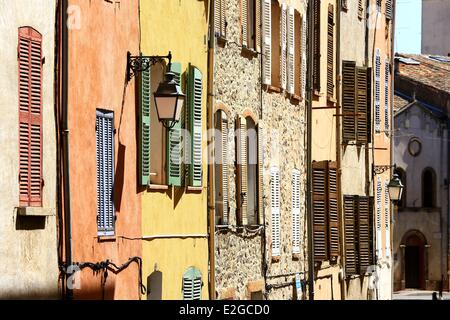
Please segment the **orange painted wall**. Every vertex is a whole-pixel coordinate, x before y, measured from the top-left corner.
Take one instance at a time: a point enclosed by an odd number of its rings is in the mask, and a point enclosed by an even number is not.
[[[136,237],[141,236],[141,211],[139,190],[137,184],[137,140],[135,84],[134,78],[125,88],[126,56],[128,50],[136,55],[139,51],[139,17],[137,0],[115,1],[111,3],[103,1],[70,0],[69,5],[74,13],[72,17],[80,20],[73,23],[74,28],[69,30],[69,105],[71,204],[72,208],[73,262],[98,262],[108,259],[120,266],[134,256],[141,256],[141,241],[124,240],[121,236]],[[115,145],[115,182],[116,236],[107,240],[97,239],[96,210],[96,140],[95,135],[96,107],[114,111],[116,132],[114,141]],[[116,276],[109,271],[104,293],[101,286],[102,274],[94,275],[91,269],[84,269],[81,274],[81,290],[74,290],[74,298],[82,299],[139,299],[138,282],[138,266],[133,262],[129,267]]]

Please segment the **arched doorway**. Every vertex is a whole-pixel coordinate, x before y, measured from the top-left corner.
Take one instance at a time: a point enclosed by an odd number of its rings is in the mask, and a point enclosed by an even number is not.
[[[404,274],[405,288],[425,289],[426,285],[426,266],[427,262],[425,249],[427,244],[424,235],[420,231],[414,230],[405,234],[403,244],[404,242]]]

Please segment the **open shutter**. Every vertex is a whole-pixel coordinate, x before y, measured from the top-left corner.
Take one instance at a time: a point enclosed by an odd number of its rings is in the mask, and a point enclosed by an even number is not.
[[[228,123],[227,119],[222,118],[221,123],[222,155],[222,189],[223,211],[223,223],[228,225],[228,198],[229,200],[228,193],[228,188],[229,182],[228,173]],[[223,116],[226,113],[221,112]]]
[[[334,98],[334,6],[331,4],[329,4],[328,9],[328,13],[327,36],[327,98]]]
[[[257,128],[258,138],[258,204],[259,222],[261,225],[264,220],[264,179],[263,180],[264,174],[264,141],[263,139],[264,135],[261,123],[259,123]]]
[[[261,52],[261,17],[262,7],[261,0],[255,0],[255,36],[256,50],[257,52]]]
[[[114,234],[115,213],[113,200],[114,172],[114,112],[96,110],[96,135],[97,191],[97,213],[98,235],[101,236],[109,236]]]
[[[316,262],[326,260],[328,256],[327,236],[327,168],[328,164],[325,160],[320,162],[313,162],[313,171],[312,175],[313,183],[313,232],[314,254],[314,259]]]
[[[140,109],[139,113],[140,117],[140,184],[143,186],[147,186],[149,182],[150,178],[150,132],[151,134],[150,125],[150,119],[151,111],[150,113],[151,101],[151,73],[150,68],[142,72],[139,77],[140,83]]]
[[[372,142],[372,90],[372,68],[367,68],[367,73],[366,77],[367,81],[367,91],[366,95],[367,103],[366,111],[367,127],[367,142],[370,143]]]
[[[201,300],[202,286],[202,279],[201,274],[196,268],[190,267],[183,276],[182,290],[183,294],[183,300]]]
[[[202,151],[202,122],[203,124],[202,115],[202,96],[203,88],[202,73],[196,68],[190,65],[189,69],[190,97],[190,105],[189,109],[190,117],[191,147],[190,153],[192,156],[190,168],[190,185],[196,187],[202,186],[202,157],[203,159]]]
[[[248,33],[249,35],[248,28],[248,1],[250,0],[241,0],[241,34],[242,44],[245,48],[246,47],[248,46]]]
[[[216,36],[225,38],[226,37],[225,30],[225,0],[217,0],[215,1],[214,2],[214,22],[215,34]]]
[[[240,175],[241,175],[240,179],[241,183],[240,186],[240,190],[241,220],[243,225],[246,225],[248,222],[247,218],[248,188],[248,162],[247,127],[246,118],[241,116],[240,117],[239,125],[240,132],[239,136],[240,140],[240,151],[239,155],[240,159]]]
[[[271,215],[272,229],[271,227],[272,233],[272,256],[281,256],[280,244],[281,246],[280,239],[280,175],[278,167],[272,167],[271,170]]]
[[[382,234],[381,230],[382,226],[381,218],[382,214],[382,184],[381,179],[379,176],[377,180],[376,197],[376,231],[377,229],[376,236],[376,240],[377,254],[378,258],[381,258],[382,253],[382,249],[381,242],[382,238],[381,234]]]
[[[393,11],[393,7],[392,0],[386,0],[386,18],[390,20],[392,20]]]
[[[36,207],[42,206],[42,189],[43,185],[42,168],[42,36],[35,30],[29,27],[19,28],[18,48],[19,82],[19,177],[20,205]]]
[[[335,258],[339,257],[340,251],[340,237],[338,199],[338,189],[337,166],[337,162],[329,162],[328,171],[328,218],[329,226],[328,230],[329,234],[329,247],[330,257]]]
[[[359,236],[358,234],[359,242],[359,255],[360,271],[363,275],[367,270],[367,268],[372,264],[371,253],[371,249],[370,249],[372,238],[371,240],[370,224],[372,223],[370,213],[370,197],[359,197],[358,210]]]
[[[280,58],[280,67],[281,87],[282,89],[286,89],[287,75],[286,65],[287,45],[287,7],[285,3],[283,3],[281,7],[280,26],[280,43],[281,47]]]
[[[380,50],[376,48],[375,69],[375,132],[380,134],[381,130],[381,120],[380,107],[381,83],[380,85],[381,77],[381,63]]]
[[[385,126],[385,134],[388,135],[389,133],[390,126],[389,111],[389,104],[390,98],[389,94],[390,90],[389,91],[390,83],[390,63],[388,58],[386,58],[385,61],[385,91],[384,89],[385,97],[385,106],[384,110]]]
[[[292,173],[292,238],[293,254],[300,254],[300,170],[294,169]]]
[[[173,128],[168,130],[167,148],[168,168],[167,172],[168,174],[168,184],[174,186],[181,186],[183,182],[182,180],[183,174],[183,149],[182,124],[182,120],[176,123]],[[181,85],[181,63],[172,63],[170,71],[175,74],[175,81],[179,87]]]
[[[313,89],[318,92],[320,92],[320,64],[321,66],[320,60],[321,56],[320,51],[320,10],[321,0],[314,0],[314,8],[313,17],[314,21],[313,44]]]
[[[349,61],[343,61],[343,68],[342,72],[343,76],[343,89],[342,87],[343,95],[343,140],[347,142],[351,141],[356,139],[355,110],[355,78],[356,66],[355,62]]]
[[[389,191],[388,187],[389,183],[389,180],[385,180],[384,199],[384,209],[385,231],[385,244],[386,258],[390,258],[390,237],[391,239],[390,232],[390,206]]]
[[[356,67],[356,103],[357,117],[356,115],[357,131],[356,137],[357,143],[363,144],[367,143],[368,132],[367,123],[367,103],[368,105],[367,96],[367,69],[363,67]]]
[[[271,83],[271,50],[271,0],[262,0],[262,30],[263,42],[262,46],[263,46],[262,50],[263,54],[262,58],[263,64],[263,77],[262,82],[266,85],[270,85]]]
[[[294,94],[295,82],[295,14],[293,6],[289,6],[287,10],[287,70],[287,90],[289,94]]]
[[[364,8],[363,4],[363,0],[358,0],[358,18],[362,19],[363,18]]]
[[[358,239],[356,219],[357,202],[354,196],[344,196],[344,216],[345,224],[344,228],[345,242],[345,269],[347,274],[358,274],[358,256],[359,256],[357,244]]]
[[[302,20],[301,41],[301,51],[300,49],[301,57],[301,73],[300,71],[301,77],[301,94],[304,99],[306,96],[306,82],[307,60],[306,56],[307,52],[306,42],[307,34],[307,20],[306,15],[303,15]]]

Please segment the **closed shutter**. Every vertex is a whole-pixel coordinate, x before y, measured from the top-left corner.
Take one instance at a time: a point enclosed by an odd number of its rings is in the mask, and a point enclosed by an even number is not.
[[[183,161],[184,143],[182,135],[182,119],[174,125],[174,127],[168,130],[167,148],[168,166],[168,184],[175,186],[181,186],[183,183]],[[175,81],[179,87],[181,85],[181,63],[172,63],[170,71],[175,74]],[[190,99],[191,95],[188,94]]]
[[[313,89],[320,93],[320,64],[321,66],[320,59],[321,58],[320,49],[320,0],[314,0],[314,9],[313,16],[314,22],[313,45],[313,55],[314,53],[313,62]]]
[[[386,0],[386,18],[390,20],[392,20],[393,12],[393,7],[392,0]]]
[[[246,225],[248,221],[247,219],[248,189],[248,152],[247,125],[245,117],[240,116],[239,127],[240,130],[239,135],[240,151],[239,155],[240,159],[240,205],[241,220],[243,225]]]
[[[262,3],[261,5],[261,0],[255,0],[255,36],[256,50],[257,52],[261,52],[261,9]]]
[[[302,97],[306,98],[306,77],[307,65],[306,61],[307,61],[306,57],[307,51],[306,45],[307,31],[307,21],[305,13],[302,18],[301,45],[301,51],[300,49],[302,59],[301,64],[301,93]]]
[[[363,144],[367,143],[369,134],[367,124],[367,103],[368,105],[367,96],[367,68],[361,67],[357,67],[356,70],[356,107],[357,115],[356,119],[357,125],[357,133],[356,137],[357,143]]]
[[[281,252],[280,247],[280,176],[279,169],[274,166],[271,170],[271,211],[272,233],[272,256],[280,256]]]
[[[108,236],[114,234],[115,214],[113,198],[114,174],[114,112],[97,110],[96,115],[96,153],[97,175],[97,216],[98,236]]]
[[[150,80],[151,73],[150,69],[143,71],[140,75],[140,112],[139,110],[140,118],[140,184],[143,186],[147,186],[149,182],[150,178],[150,123],[151,123],[150,119],[151,111],[150,113],[151,101],[151,78]]]
[[[352,196],[344,196],[344,219],[345,223],[344,227],[345,243],[345,269],[347,274],[358,274],[358,259],[359,255],[358,248],[358,239],[356,219],[357,205],[357,201],[356,197]]]
[[[313,183],[313,232],[314,254],[314,259],[316,262],[326,260],[328,256],[328,251],[327,240],[328,236],[327,231],[327,164],[325,160],[320,162],[313,162],[313,171],[312,175]]]
[[[372,264],[371,253],[371,235],[370,226],[372,222],[370,212],[370,197],[359,197],[358,212],[358,216],[359,232],[358,236],[359,252],[359,257],[360,271],[363,275],[366,272],[368,267]]]
[[[19,100],[19,189],[19,200],[21,206],[28,206],[37,207],[42,206],[42,189],[43,185],[42,166],[42,54],[42,36],[35,30],[29,27],[19,28],[18,48]]]
[[[223,223],[227,225],[229,220],[228,213],[228,188],[229,184],[228,171],[228,123],[226,118],[225,120],[223,115],[221,121],[221,125],[222,131],[221,129],[222,151],[222,189],[223,211]],[[224,115],[226,113],[220,112]]]
[[[293,254],[300,254],[300,170],[294,169],[292,173],[292,238]]]
[[[356,139],[355,110],[355,78],[356,66],[355,62],[349,61],[343,61],[343,68],[342,72],[343,76],[343,89],[342,87],[343,95],[343,140],[347,142],[351,141]]]
[[[270,85],[271,83],[271,50],[271,0],[262,0],[262,30],[263,42],[262,46],[263,46],[262,50],[263,56],[262,55],[263,67],[263,77],[262,82],[266,85]]]
[[[280,58],[280,67],[281,87],[282,89],[286,89],[287,77],[287,67],[286,63],[287,47],[287,7],[285,3],[283,3],[281,7],[280,26],[280,43],[281,47]]]
[[[214,3],[214,19],[215,35],[219,37],[225,38],[226,37],[226,33],[225,28],[226,30],[225,8],[226,4],[225,5],[225,0],[216,0]]]
[[[380,85],[381,77],[381,63],[380,50],[378,49],[376,50],[375,67],[375,129],[376,133],[380,133],[381,131],[381,120],[380,107],[381,83]]]
[[[385,180],[384,199],[384,209],[385,217],[384,215],[385,225],[385,244],[386,258],[390,258],[390,206],[389,191],[388,187],[389,183],[389,180]]]
[[[293,7],[289,6],[287,10],[287,90],[289,94],[294,94],[295,83],[295,15]]]
[[[384,110],[385,116],[385,134],[388,135],[389,133],[390,126],[389,111],[389,95],[390,89],[389,91],[390,77],[390,63],[388,58],[386,58],[385,61],[385,106]]]
[[[382,240],[381,235],[381,230],[382,224],[381,220],[382,212],[382,184],[381,179],[379,176],[377,180],[376,197],[376,231],[377,229],[376,236],[376,240],[377,254],[378,258],[380,258],[382,253],[381,240]]]
[[[248,1],[252,1],[250,0],[241,0],[241,33],[242,45],[245,47],[249,46],[248,45],[248,33],[249,35],[248,28]]]
[[[367,83],[367,92],[366,96],[367,102],[366,114],[367,122],[367,142],[370,143],[372,142],[372,90],[372,68],[367,68],[367,77],[366,75]]]
[[[327,38],[327,94],[328,98],[334,98],[334,7],[331,3],[328,7],[328,15]]]
[[[261,123],[259,123],[257,128],[258,138],[258,203],[259,221],[260,225],[264,220],[264,163],[264,132],[262,128]]]
[[[337,167],[337,162],[329,162],[328,171],[328,218],[329,226],[328,230],[329,246],[330,257],[335,258],[339,257],[340,251],[340,235],[339,220],[338,197],[338,190]]]
[[[189,109],[190,117],[189,121],[191,136],[191,143],[190,154],[192,155],[189,174],[191,186],[198,187],[202,186],[202,178],[203,174],[202,165],[202,160],[203,156],[202,149],[202,122],[203,124],[202,115],[202,108],[203,90],[202,73],[196,68],[190,65],[189,68],[189,82],[190,86],[189,90],[190,94],[189,103],[190,101]]]
[[[183,296],[183,300],[201,300],[202,289],[203,283],[201,274],[196,268],[190,267],[183,276],[182,288]]]

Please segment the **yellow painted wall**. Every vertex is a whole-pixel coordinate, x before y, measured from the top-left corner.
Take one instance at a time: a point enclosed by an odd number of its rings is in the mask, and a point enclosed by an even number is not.
[[[207,234],[207,164],[206,143],[207,56],[208,17],[209,17],[208,1],[188,0],[178,1],[156,0],[140,0],[141,52],[150,55],[165,55],[171,50],[173,57],[173,62],[181,62],[183,71],[187,69],[190,62],[202,72],[203,80],[203,188],[202,192],[188,192],[186,188],[170,187],[168,191],[146,191],[142,197],[142,232],[144,236],[183,234]],[[202,273],[203,284],[202,299],[208,299],[208,238],[199,238],[197,239],[160,239],[148,241],[143,241],[143,282],[146,283],[148,276],[157,268],[163,275],[162,299],[182,299],[182,276],[189,267],[194,266]]]

